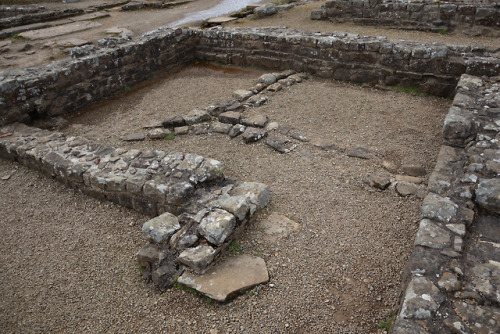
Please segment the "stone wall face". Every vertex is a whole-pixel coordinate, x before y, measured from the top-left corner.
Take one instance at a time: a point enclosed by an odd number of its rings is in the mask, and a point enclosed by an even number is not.
[[[86,11],[82,9],[70,8],[70,9],[47,11],[31,11],[9,12],[4,12],[4,17],[0,16],[0,29],[5,29],[7,28],[47,21],[65,18],[82,14]],[[13,14],[15,15],[8,15]]]
[[[500,71],[500,59],[497,54],[479,46],[448,46],[436,43],[430,44],[411,42],[394,42],[383,38],[361,37],[357,35],[308,33],[280,28],[217,28],[207,30],[171,29],[159,30],[137,40],[118,45],[106,44],[91,54],[75,58],[70,58],[38,68],[0,73],[0,125],[16,122],[28,122],[35,118],[59,115],[79,108],[89,103],[114,94],[159,72],[195,60],[215,61],[228,64],[264,67],[275,70],[291,69],[300,72],[305,72],[327,78],[371,84],[415,86],[428,93],[440,96],[453,96],[456,84],[461,74],[494,76]]]
[[[59,115],[124,90],[126,87],[145,80],[150,77],[156,72],[168,70],[173,67],[187,63],[194,59],[194,48],[195,40],[191,38],[191,32],[177,29],[146,37],[136,42],[123,44],[117,46],[100,48],[95,53],[77,58],[70,58],[40,68],[0,73],[0,124],[6,124],[17,121],[22,122],[28,122],[34,118]]]
[[[349,20],[357,24],[395,26],[415,29],[432,30],[446,29],[451,30],[457,29],[467,31],[473,28],[485,35],[500,36],[500,2],[433,2],[429,1],[415,2],[382,1],[378,0],[334,0],[328,2],[319,9],[311,12],[311,19],[329,19],[335,21]]]

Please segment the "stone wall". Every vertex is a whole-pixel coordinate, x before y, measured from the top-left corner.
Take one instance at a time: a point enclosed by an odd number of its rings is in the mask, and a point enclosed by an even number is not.
[[[50,176],[70,187],[78,189],[93,197],[114,202],[155,217],[144,224],[142,230],[148,242],[138,254],[139,265],[144,266],[144,277],[152,281],[160,288],[168,288],[186,267],[200,274],[205,271],[221,251],[235,238],[258,211],[266,206],[270,199],[269,186],[254,182],[235,182],[224,178],[224,163],[194,154],[173,152],[168,154],[162,151],[113,148],[93,143],[81,137],[67,137],[63,134],[17,124],[0,127],[0,158],[11,159]]]
[[[191,62],[194,58],[195,40],[191,38],[191,31],[176,29],[145,37],[133,43],[114,45],[112,37],[108,44],[93,51],[89,54],[84,53],[86,46],[74,51],[77,57],[62,60],[40,68],[0,73],[0,125],[17,121],[22,122],[28,122],[33,119],[57,115],[74,110],[92,102],[124,90],[129,86],[151,77],[157,72],[169,70],[176,66]]]
[[[391,26],[401,28],[437,31],[458,30],[469,33],[496,36],[500,36],[500,2],[496,1],[486,2],[443,2],[425,1],[413,2],[369,0],[333,0],[328,2],[320,8],[311,12],[311,19],[327,19],[338,22],[351,21],[357,24]]]
[[[84,9],[71,8],[67,9],[46,11],[39,11],[24,13],[26,12],[19,13],[18,15],[0,18],[0,29],[4,29],[18,26],[54,20],[79,15],[85,13]]]
[[[498,307],[500,300],[500,238],[498,227],[500,223],[500,81],[499,77],[487,79],[467,75],[463,75],[458,83],[457,92],[443,127],[444,144],[441,148],[436,165],[428,183],[428,194],[423,201],[420,226],[414,243],[415,247],[408,265],[407,279],[395,325],[391,333],[461,333],[478,332],[493,333],[500,328],[500,311]]]
[[[430,44],[400,41],[396,42],[383,38],[361,37],[357,35],[333,33],[328,34],[303,32],[281,28],[223,28],[217,27],[206,30],[176,29],[159,29],[139,39],[116,45],[112,38],[88,54],[85,46],[72,51],[74,58],[69,58],[38,68],[0,73],[0,125],[17,121],[27,122],[40,117],[53,116],[72,111],[89,103],[114,94],[157,73],[196,60],[214,61],[227,64],[264,67],[274,70],[290,69],[327,78],[376,85],[390,85],[415,86],[428,93],[440,96],[453,96],[458,79],[462,73],[491,76],[496,74],[500,69],[499,53],[480,46],[448,46],[437,43]]]
[[[27,5],[23,6],[15,5],[0,5],[0,19],[8,17],[18,16],[19,15],[35,13],[40,12],[45,10],[45,6],[39,5]]]

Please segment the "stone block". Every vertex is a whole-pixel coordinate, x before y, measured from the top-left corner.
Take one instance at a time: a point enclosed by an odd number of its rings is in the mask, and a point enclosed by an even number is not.
[[[149,220],[143,224],[142,231],[146,239],[152,242],[161,243],[168,242],[169,238],[178,230],[181,228],[177,217],[170,213],[166,212],[159,216]]]
[[[476,203],[482,208],[486,210],[496,214],[500,214],[500,179],[483,179],[479,181],[478,187],[476,191]]]
[[[211,243],[215,245],[221,245],[229,237],[236,227],[236,220],[234,215],[227,212],[227,211],[219,209],[215,209],[202,219],[198,227],[198,232],[206,239]]]
[[[193,248],[189,248],[185,250],[181,253],[177,259],[178,262],[190,268],[197,273],[204,273],[209,265],[214,259],[216,254],[216,250],[212,247],[208,245],[200,245]]]

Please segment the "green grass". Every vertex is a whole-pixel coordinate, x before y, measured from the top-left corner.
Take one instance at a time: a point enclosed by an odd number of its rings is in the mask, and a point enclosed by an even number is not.
[[[443,28],[442,28],[438,30],[438,33],[443,35],[448,33],[447,29]]]
[[[428,96],[428,94],[420,89],[419,87],[413,86],[394,86],[396,90],[400,92],[407,93],[418,96]]]
[[[184,285],[178,282],[175,282],[173,286],[175,288],[192,294],[198,296],[200,293],[196,290],[187,286]]]
[[[233,240],[228,246],[229,251],[234,254],[241,254],[242,252],[242,250],[240,246],[236,240]]]
[[[171,140],[175,139],[175,133],[171,133],[167,134],[164,138],[164,140],[170,141]]]
[[[124,86],[123,89],[125,92],[130,92],[131,91],[131,87],[129,86]]]
[[[395,316],[395,314],[391,312],[391,313],[387,321],[383,321],[378,324],[378,326],[379,328],[387,331],[388,333],[390,329],[394,320]]]

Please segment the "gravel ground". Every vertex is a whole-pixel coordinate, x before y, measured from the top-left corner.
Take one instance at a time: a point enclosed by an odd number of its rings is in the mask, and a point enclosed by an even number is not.
[[[402,272],[410,254],[419,219],[420,199],[399,197],[393,190],[377,192],[360,182],[365,173],[381,171],[380,160],[387,159],[397,165],[404,163],[422,163],[429,172],[435,164],[442,122],[450,104],[449,100],[368,89],[328,80],[310,79],[270,96],[268,104],[258,109],[283,126],[294,127],[310,137],[334,141],[339,150],[326,152],[309,144],[302,144],[290,154],[280,155],[262,143],[247,145],[223,135],[180,136],[171,141],[148,141],[132,144],[121,142],[120,136],[141,131],[145,124],[229,98],[234,89],[250,88],[263,71],[251,69],[197,65],[132,89],[128,94],[105,101],[72,117],[63,131],[69,135],[83,135],[95,141],[117,146],[191,152],[223,161],[227,164],[226,176],[239,180],[264,182],[271,187],[272,202],[257,219],[262,220],[271,212],[283,214],[300,223],[300,228],[275,242],[266,241],[257,223],[248,227],[239,243],[245,253],[262,256],[268,265],[270,282],[226,304],[218,304],[176,288],[160,294],[141,282],[134,255],[143,243],[140,227],[147,217],[109,203],[100,202],[69,190],[52,180],[11,162],[0,161],[0,176],[13,175],[0,185],[0,246],[4,251],[0,256],[3,269],[0,274],[0,332],[9,332],[168,333],[377,333],[377,325],[395,310]],[[360,145],[376,152],[379,159],[363,160],[347,157],[341,150]]]

